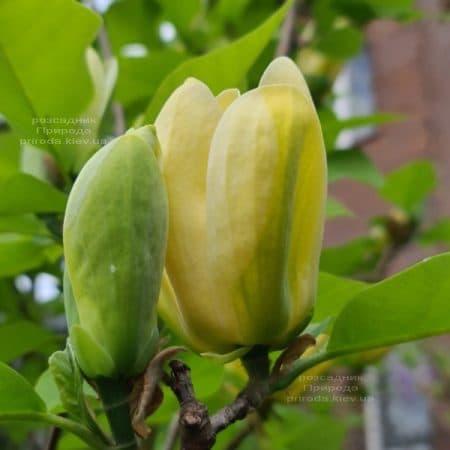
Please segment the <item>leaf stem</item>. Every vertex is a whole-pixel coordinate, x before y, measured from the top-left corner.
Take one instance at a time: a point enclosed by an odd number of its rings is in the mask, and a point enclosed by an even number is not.
[[[9,413],[0,413],[0,422],[22,421],[27,422],[37,422],[49,424],[69,432],[75,435],[85,442],[94,449],[101,450],[108,450],[109,448],[88,429],[79,423],[67,418],[56,415],[43,412],[13,412]]]

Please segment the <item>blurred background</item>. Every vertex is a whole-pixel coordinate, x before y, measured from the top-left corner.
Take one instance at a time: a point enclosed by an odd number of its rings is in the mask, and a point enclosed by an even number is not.
[[[372,284],[426,257],[450,249],[450,231],[450,1],[441,0],[298,0],[238,87],[245,90],[255,87],[263,70],[275,56],[288,55],[299,65],[307,79],[322,123],[328,155],[330,186],[324,249],[321,260],[321,270]],[[281,401],[264,423],[251,424],[250,431],[238,424],[223,435],[217,448],[263,449],[448,450],[450,437],[450,337],[443,336],[337,363],[307,381],[314,388],[302,386],[295,395],[305,394],[304,401]],[[49,191],[44,208],[15,208],[15,197],[23,186],[7,181],[23,172],[66,193],[78,170],[74,165],[64,170],[38,146],[22,142],[8,120],[0,98],[0,166],[0,269],[0,360],[10,364],[27,378],[56,412],[60,402],[47,370],[48,355],[64,346],[66,331],[61,290],[62,254],[61,242],[62,200]],[[105,62],[117,58],[118,73],[112,96],[98,120],[97,139],[106,141],[136,122],[158,90],[165,77],[185,61],[226,46],[255,28],[283,3],[277,0],[99,0],[82,3],[102,15],[105,24],[93,44]],[[58,436],[35,425],[6,424],[0,427],[0,449],[81,449],[70,436]],[[194,359],[190,364],[206,386],[205,401],[214,409],[239,382],[232,370],[211,369]],[[176,406],[170,403],[154,420],[155,440],[147,448],[164,449],[163,438]],[[354,396],[334,395],[338,392],[355,392]]]

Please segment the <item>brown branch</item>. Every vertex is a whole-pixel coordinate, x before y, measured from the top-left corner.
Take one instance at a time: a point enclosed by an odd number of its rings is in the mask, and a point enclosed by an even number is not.
[[[62,432],[61,428],[56,427],[52,427],[48,442],[46,448],[46,450],[56,450],[58,446],[58,444],[62,434]]]
[[[180,361],[176,360],[170,362],[170,366],[172,370],[172,375],[168,384],[176,396],[181,406],[179,421],[181,440],[181,446],[182,450],[206,450],[211,449],[215,442],[215,434],[209,416],[207,407],[196,400],[193,386],[190,377],[190,368]]]
[[[248,385],[229,406],[225,406],[210,417],[207,407],[196,399],[194,389],[190,377],[190,369],[183,362],[176,360],[169,362],[173,373],[164,380],[173,391],[181,407],[179,417],[179,424],[182,450],[206,450],[211,449],[215,442],[217,433],[223,430],[236,421],[244,419],[250,411],[258,409],[270,393],[269,361],[266,348],[256,347],[244,359],[244,364],[247,368],[250,376]]]
[[[181,406],[179,414],[178,424],[181,440],[181,450],[210,450],[215,443],[217,434],[232,424],[247,417],[249,413],[255,411],[262,421],[270,414],[271,405],[270,394],[286,386],[286,378],[292,376],[285,366],[290,366],[295,358],[300,356],[306,348],[313,344],[314,340],[311,335],[304,335],[290,345],[287,351],[283,352],[277,365],[281,370],[270,373],[270,361],[268,355],[268,346],[255,346],[242,358],[242,362],[248,374],[249,378],[247,385],[231,404],[224,407],[210,416],[207,407],[196,399],[193,385],[191,380],[189,367],[181,361],[173,360],[169,363],[171,370],[171,375],[163,373],[163,380],[172,390]],[[230,449],[236,448],[252,430],[244,428],[241,436],[239,432],[230,443]],[[171,450],[173,446],[173,436],[168,436],[166,441],[171,444],[166,446],[166,450]],[[314,360],[316,364],[323,361],[323,355],[319,354]],[[248,421],[251,426],[256,429],[257,423]],[[176,430],[169,433],[176,435]]]
[[[214,433],[216,434],[235,422],[245,418],[251,410],[255,410],[260,407],[265,399],[270,394],[269,380],[254,383],[250,382],[243,392],[240,393],[233,403],[221,409],[210,418]]]
[[[275,54],[277,56],[284,56],[289,54],[295,48],[296,44],[296,27],[297,15],[299,8],[298,3],[294,2],[286,17],[282,26],[281,31],[279,42]]]

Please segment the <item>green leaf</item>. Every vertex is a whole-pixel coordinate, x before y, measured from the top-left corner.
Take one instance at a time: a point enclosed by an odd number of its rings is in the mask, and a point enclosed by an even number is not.
[[[380,113],[362,116],[358,116],[346,119],[339,119],[336,115],[330,108],[322,107],[318,111],[323,131],[325,144],[328,152],[331,152],[334,148],[336,139],[341,131],[354,128],[379,125],[387,123],[391,123],[396,121],[403,120],[404,116],[396,114]]]
[[[80,438],[92,448],[103,450],[109,449],[98,436],[82,425],[74,421],[52,414],[47,413],[45,404],[29,383],[18,373],[6,365],[0,362],[0,423],[5,422],[38,422],[55,426],[71,432]]]
[[[239,21],[243,16],[246,10],[249,6],[252,0],[219,0],[215,7],[215,12],[222,20],[234,23]]]
[[[65,350],[53,353],[49,359],[49,368],[60,394],[61,403],[68,413],[75,419],[85,424],[88,428],[107,442],[109,442],[96,421],[96,420],[87,403],[84,391],[84,382],[71,348],[68,343]]]
[[[32,212],[62,212],[64,211],[67,198],[65,194],[55,188],[50,184],[24,173],[18,173],[5,180],[0,185],[0,192],[2,192],[0,199],[0,214],[20,214]]]
[[[425,245],[429,245],[437,243],[442,243],[450,245],[450,218],[444,218],[422,232],[419,239],[421,243]]]
[[[50,342],[55,341],[58,337],[32,322],[28,321],[16,321],[18,322],[9,323],[0,326],[0,342],[8,344],[0,346],[0,361],[9,362],[29,352],[38,350],[43,346]]]
[[[288,0],[284,5],[256,29],[229,45],[201,56],[190,59],[184,62],[168,75],[158,88],[145,114],[145,122],[153,122],[164,103],[172,92],[189,77],[195,77],[206,83],[215,95],[222,90],[239,85],[248,71],[269,42],[293,2]]]
[[[14,285],[13,280],[9,279],[0,279],[0,310],[5,321],[11,322],[15,320],[21,320],[23,317],[23,310],[21,310],[23,299],[22,295],[16,289]]]
[[[358,293],[365,289],[368,285],[362,282],[337,276],[323,272],[319,273],[318,292],[312,322],[316,323],[320,323],[328,317],[334,318],[341,311],[348,301]]]
[[[416,209],[436,187],[437,181],[435,169],[433,165],[428,161],[415,161],[405,165],[386,176],[384,185],[380,188],[379,192],[380,196],[412,214]]]
[[[39,118],[54,120],[76,117],[86,106],[92,96],[93,92],[85,61],[85,50],[93,39],[100,24],[100,17],[85,7],[72,0],[1,0],[0,5],[0,94],[1,101],[0,110],[6,117],[9,124],[21,137],[32,138],[40,137],[35,120]]]
[[[22,234],[26,234],[42,236],[49,237],[50,233],[44,223],[35,216],[31,214],[27,214],[21,215],[0,216],[0,233],[9,232],[13,232]]]
[[[365,2],[371,6],[379,17],[385,17],[395,19],[407,19],[411,16],[415,17],[419,11],[414,9],[414,0],[365,0]]]
[[[35,392],[30,384],[19,374],[5,364],[0,362],[0,419],[3,414],[10,413],[37,412],[45,412],[45,405],[41,398]]]
[[[279,404],[274,407],[274,412],[271,419],[266,422],[264,428],[263,440],[266,444],[266,448],[281,450],[290,450],[296,448],[300,448],[299,443],[307,444],[307,450],[342,450],[345,438],[349,425],[347,420],[339,419],[329,414],[315,414],[308,411],[302,411],[297,407]]]
[[[195,21],[201,14],[204,10],[204,2],[201,0],[183,0],[182,2],[178,2],[171,0],[159,0],[160,4],[162,5],[164,18],[174,24],[176,28],[182,31],[189,31],[193,26]]]
[[[348,209],[342,203],[331,197],[327,197],[326,210],[326,216],[328,219],[338,217],[348,217],[353,215],[353,213]]]
[[[19,141],[11,132],[2,132],[0,135],[0,183],[5,179],[11,176],[19,171],[20,161],[20,153],[21,151]]]
[[[158,26],[161,19],[160,16],[159,5],[154,0],[123,0],[118,2],[114,2],[107,11],[104,17],[105,23],[112,49],[114,54],[119,55],[123,47],[128,44],[140,43],[146,46],[147,48],[158,47],[161,43],[158,32]]]
[[[378,169],[374,166],[365,153],[358,149],[351,149],[353,150],[337,151],[328,154],[328,179],[330,183],[343,179],[351,179],[376,187],[380,187],[383,183],[383,178]]]
[[[381,254],[381,249],[378,243],[369,237],[360,237],[340,245],[323,249],[321,254],[320,267],[322,271],[329,272],[340,276],[362,274],[374,270]]]
[[[445,253],[425,260],[390,278],[365,289],[356,295],[344,308],[340,315],[336,319],[327,350],[331,354],[338,355],[376,348],[445,333],[450,332],[450,316],[448,312],[448,305],[450,293],[450,279],[449,275],[450,259],[450,253]]]
[[[400,121],[405,120],[405,116],[400,114],[380,113],[373,114],[362,116],[357,116],[346,119],[339,120],[340,125],[341,129],[355,128],[379,125],[391,123]]]
[[[143,98],[148,99],[153,96],[156,90],[166,75],[170,72],[184,60],[187,58],[186,54],[172,50],[166,50],[162,51],[152,51],[148,56],[135,58],[119,56],[119,76],[115,94],[119,102],[126,105],[139,100]]]
[[[34,269],[42,265],[47,261],[55,261],[62,253],[62,248],[49,238],[24,235],[13,233],[0,233],[0,277],[12,276],[28,270]]]
[[[35,389],[36,393],[40,396],[46,405],[47,411],[55,413],[60,413],[64,411],[61,400],[58,388],[51,373],[49,369],[46,369],[41,375],[37,381],[35,385]]]
[[[352,27],[346,27],[332,30],[325,34],[316,44],[317,49],[321,51],[331,58],[334,59],[347,59],[357,54],[362,47],[363,41],[363,34],[359,29]]]
[[[78,420],[83,417],[84,411],[83,380],[76,364],[73,358],[70,354],[70,350],[68,346],[65,351],[58,351],[52,354],[49,360],[49,368],[59,391],[62,404],[69,414]]]

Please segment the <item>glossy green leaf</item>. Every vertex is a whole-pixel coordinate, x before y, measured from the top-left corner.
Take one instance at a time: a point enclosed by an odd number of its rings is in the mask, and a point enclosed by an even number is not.
[[[126,105],[144,98],[147,100],[153,95],[165,76],[178,66],[187,57],[185,53],[171,50],[166,50],[162,51],[153,51],[147,56],[137,58],[119,56],[119,75],[115,94],[119,102]]]
[[[160,14],[160,8],[157,1],[151,0],[122,0],[112,4],[105,14],[104,18],[113,53],[119,56],[127,44],[140,44],[150,48],[160,45],[158,25],[161,19]]]
[[[0,362],[0,424],[3,422],[15,422],[20,421],[42,423],[53,425],[73,433],[90,445],[90,448],[105,450],[111,447],[106,447],[98,436],[82,425],[69,419],[52,414],[46,413],[46,405],[29,383],[18,373],[6,365]]]
[[[36,268],[40,266],[47,261],[55,261],[62,253],[62,248],[49,238],[25,235],[14,233],[0,233],[0,277],[17,275],[22,272]]]
[[[368,237],[359,237],[340,245],[323,249],[321,254],[320,267],[322,271],[329,272],[333,274],[342,276],[349,275],[355,275],[368,272],[375,269],[378,260],[380,256],[380,249],[377,242]]]
[[[368,286],[367,284],[362,282],[337,276],[323,272],[322,271],[319,275],[317,297],[312,322],[319,323],[329,317],[333,318],[337,316],[349,300]]]
[[[180,2],[169,0],[159,0],[159,1],[163,8],[163,18],[174,24],[176,28],[182,31],[187,31],[195,25],[195,22],[199,17],[203,11],[205,3],[201,0],[184,0]]]
[[[327,197],[326,212],[326,217],[329,219],[337,217],[348,217],[353,215],[353,214],[347,207],[337,200],[331,197]]]
[[[334,0],[316,0],[311,4],[312,8],[312,11],[317,23],[318,30],[320,34],[328,32],[332,28],[334,20],[337,18],[338,12],[334,6],[335,6]]]
[[[83,380],[74,360],[71,356],[67,347],[66,350],[53,353],[49,360],[49,365],[50,371],[55,381],[60,394],[60,397],[62,404],[69,414],[75,418],[80,419],[83,417],[83,407],[85,407],[83,393]]]
[[[172,92],[189,77],[195,77],[206,83],[215,94],[226,88],[234,87],[240,84],[248,71],[269,42],[292,3],[292,1],[288,0],[282,7],[257,28],[241,38],[225,47],[212,51],[208,54],[193,58],[182,63],[166,77],[157,90],[145,114],[145,122],[152,122],[155,118],[163,104]]]
[[[3,181],[0,185],[0,191],[2,194],[0,197],[0,214],[18,214],[34,212],[62,212],[64,211],[67,198],[65,194],[58,190],[50,184],[24,173],[18,173]]]
[[[0,342],[4,343],[0,347],[0,361],[9,362],[29,352],[38,350],[43,346],[57,339],[58,337],[43,328],[30,321],[16,321],[18,322],[8,323],[0,326]]]
[[[0,362],[0,419],[3,414],[10,413],[37,412],[45,412],[45,405],[41,398],[35,392],[32,387],[22,376],[5,364]]]
[[[64,411],[60,397],[59,390],[49,369],[46,369],[41,375],[37,381],[34,388],[37,394],[41,397],[45,404],[48,411],[55,413],[60,413]]]
[[[350,117],[352,118],[338,120],[341,128],[342,129],[355,128],[362,127],[373,126],[391,123],[401,121],[405,119],[405,116],[399,114],[381,113],[375,113],[369,115]]]
[[[216,392],[220,388],[224,371],[224,365],[205,357],[201,357],[191,352],[186,352],[179,355],[178,359],[182,360],[191,368],[191,375],[195,388],[196,395],[200,400],[204,400]]]
[[[158,409],[151,415],[149,422],[152,425],[163,425],[169,423],[173,417],[176,412],[179,411],[179,404],[171,389],[163,385],[162,388],[164,399],[162,403]],[[195,384],[195,389],[197,386]]]
[[[0,233],[9,232],[13,232],[22,234],[26,234],[42,236],[50,236],[50,232],[42,221],[32,214],[25,214],[23,215],[14,215],[0,216]]]
[[[9,279],[0,279],[0,310],[5,321],[11,322],[17,320],[21,320],[23,316],[23,310],[21,310],[23,299],[22,294],[19,293],[15,287],[13,280]]]
[[[417,208],[436,187],[437,180],[434,166],[428,161],[416,161],[407,164],[392,172],[386,177],[384,185],[380,188],[379,192],[382,197],[387,200],[411,213]]]
[[[358,149],[351,149],[353,150],[337,151],[328,154],[328,178],[330,183],[343,179],[352,179],[376,187],[382,186],[383,178],[378,170],[369,159],[364,152]]]
[[[48,411],[55,413],[60,413],[65,411],[62,402],[59,389],[51,372],[50,368],[49,368],[43,372],[38,379],[35,385],[35,390],[45,403]],[[97,398],[97,394],[88,383],[83,383],[83,389],[84,395],[90,397],[91,400]],[[65,388],[69,390],[69,387]]]
[[[272,419],[267,422],[264,427],[264,433],[262,437],[263,444],[262,448],[282,450],[290,450],[296,448],[302,448],[302,444],[308,450],[340,450],[343,448],[345,436],[349,426],[348,421],[343,419],[338,419],[330,414],[325,414],[321,415],[303,411],[296,407],[285,405],[276,405]]]
[[[450,245],[450,218],[445,218],[440,220],[422,232],[419,239],[421,243],[425,245],[429,245],[437,243],[442,243]]]
[[[10,132],[2,132],[0,135],[0,183],[4,180],[8,178],[18,172],[20,164],[20,150],[19,139]]]
[[[414,0],[363,0],[372,7],[377,15],[381,17],[385,17],[395,19],[408,19],[411,17],[416,17],[419,12],[414,9],[415,4]]]
[[[336,140],[340,132],[344,130],[370,126],[375,126],[398,121],[403,119],[404,117],[398,114],[378,113],[368,115],[352,117],[347,119],[339,119],[336,115],[334,111],[327,107],[321,107],[318,112],[323,131],[325,144],[328,151],[331,152],[335,147]]]
[[[216,5],[215,9],[215,13],[219,15],[221,19],[226,21],[235,22],[242,20],[243,15],[248,7],[252,0],[219,0]]]
[[[450,316],[448,312],[448,308],[450,293],[450,279],[449,275],[450,259],[450,253],[445,253],[425,260],[392,277],[365,289],[355,296],[345,307],[335,322],[328,346],[328,352],[335,354],[342,354],[391,345],[407,341],[450,332]]]
[[[353,27],[348,27],[344,28],[340,28],[332,30],[324,35],[316,44],[317,48],[331,58],[336,59],[344,59],[349,58],[357,54],[361,49],[363,42],[363,35],[361,31]]]
[[[59,391],[61,402],[66,411],[75,419],[83,423],[92,431],[99,436],[104,436],[91,410],[88,405],[84,392],[84,381],[76,361],[70,345],[67,345],[65,350],[56,352],[49,358],[49,368]]]
[[[49,119],[73,118],[81,112],[92,96],[93,92],[85,61],[85,50],[92,41],[100,24],[100,18],[87,8],[72,0],[1,0],[0,5],[0,93],[1,100],[0,112],[4,114],[12,127],[21,137],[36,138],[39,134],[35,120],[40,118]]]

